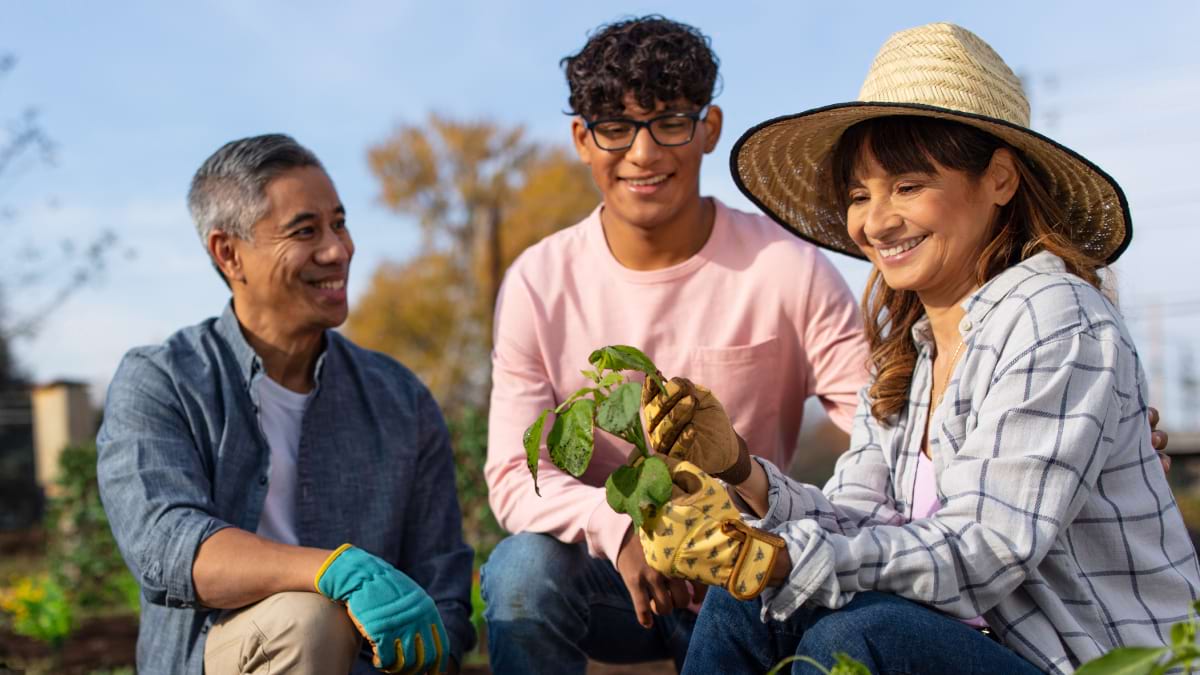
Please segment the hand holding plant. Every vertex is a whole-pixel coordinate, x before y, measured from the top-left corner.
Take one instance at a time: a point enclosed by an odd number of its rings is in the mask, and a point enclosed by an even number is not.
[[[651,445],[655,451],[680,460],[691,462],[707,473],[730,484],[736,485],[744,482],[751,472],[751,460],[745,443],[736,432],[723,406],[710,390],[685,378],[674,377],[664,387],[654,386],[648,378],[641,394]]]
[[[667,465],[661,457],[652,454],[647,446],[641,419],[642,386],[637,382],[627,381],[623,371],[643,372],[650,383],[665,392],[666,388],[656,366],[644,353],[634,347],[615,345],[596,350],[588,358],[593,368],[581,371],[593,384],[575,392],[556,408],[544,410],[524,434],[523,442],[529,468],[539,494],[537,483],[538,464],[545,423],[552,414],[554,420],[546,440],[550,460],[556,466],[575,477],[582,476],[589,464],[594,450],[594,431],[596,427],[626,441],[636,448],[629,462],[616,469],[606,480],[606,496],[609,504],[616,512],[629,514],[639,528],[645,518],[670,499],[672,483]]]

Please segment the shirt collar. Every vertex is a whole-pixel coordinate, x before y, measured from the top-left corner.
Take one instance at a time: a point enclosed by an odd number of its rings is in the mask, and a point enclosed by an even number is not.
[[[232,298],[216,323],[216,331],[229,346],[233,353],[243,380],[248,387],[252,384],[257,374],[263,372],[262,360],[246,340],[235,313]],[[321,379],[330,344],[332,331],[325,331],[324,340],[324,347],[316,362],[314,370],[314,395],[320,387]]]
[[[243,380],[248,386],[252,381],[255,374],[263,369],[261,359],[246,340],[241,330],[239,322],[234,311],[233,302],[231,298],[216,324],[216,332],[222,337],[233,353]]]
[[[964,340],[981,327],[993,309],[1021,284],[1032,277],[1041,274],[1066,272],[1066,268],[1061,258],[1047,251],[1042,251],[998,274],[965,299],[961,305],[965,315],[958,326],[960,334]],[[912,327],[912,340],[922,349],[929,349],[933,343],[933,338],[928,317],[923,315]]]

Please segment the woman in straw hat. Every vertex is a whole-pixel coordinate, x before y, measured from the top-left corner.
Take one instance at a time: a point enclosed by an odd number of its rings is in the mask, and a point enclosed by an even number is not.
[[[1147,434],[1146,380],[1123,319],[1101,290],[1101,269],[1118,258],[1132,236],[1128,207],[1119,185],[1087,159],[1028,128],[1029,108],[1019,80],[986,42],[956,25],[932,24],[892,35],[874,61],[858,100],[768,121],[746,132],[733,150],[732,169],[741,190],[781,224],[815,244],[872,262],[873,268],[863,304],[871,355],[872,382],[863,390],[850,446],[824,490],[795,482],[765,460],[753,461],[749,478],[732,487],[759,526],[784,541],[761,597],[741,601],[718,587],[710,590],[695,630],[684,672],[764,672],[786,655],[807,655],[829,666],[835,652],[847,652],[876,672],[967,673],[1067,672],[1117,646],[1166,644],[1172,624],[1185,619],[1200,587],[1196,555]],[[672,427],[684,430],[695,407],[660,402]],[[659,552],[686,549],[693,541],[663,542],[659,527]]]

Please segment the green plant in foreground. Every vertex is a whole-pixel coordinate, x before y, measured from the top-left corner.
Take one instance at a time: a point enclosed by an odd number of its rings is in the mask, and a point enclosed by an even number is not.
[[[787,664],[797,661],[807,663],[815,668],[825,675],[872,675],[867,667],[845,653],[837,652],[835,656],[835,663],[831,669],[827,669],[814,659],[807,656],[791,656],[782,660],[769,671],[766,675],[778,675]]]
[[[21,578],[11,587],[0,592],[0,609],[10,615],[12,628],[17,634],[32,638],[57,648],[70,633],[73,627],[73,612],[63,589],[48,573],[35,576]]]
[[[646,444],[640,415],[641,383],[626,380],[623,371],[634,371],[643,373],[665,391],[665,386],[654,363],[641,351],[631,346],[615,345],[596,349],[588,359],[593,368],[581,371],[595,385],[579,389],[555,408],[544,410],[524,434],[523,443],[527,456],[527,462],[539,495],[537,470],[544,427],[549,416],[554,414],[554,421],[546,440],[551,463],[576,477],[582,476],[590,462],[594,447],[594,431],[596,427],[628,442],[638,450],[628,463],[617,468],[606,480],[606,495],[609,505],[616,511],[630,515],[636,525],[641,526],[647,512],[664,504],[671,495],[670,473],[665,462],[652,454]]]
[[[49,535],[47,564],[59,584],[65,589],[73,606],[82,612],[120,608],[138,611],[138,588],[119,553],[113,537],[107,516],[100,499],[96,472],[97,454],[94,442],[65,447],[60,456],[55,495],[49,500],[46,518],[46,530]]]

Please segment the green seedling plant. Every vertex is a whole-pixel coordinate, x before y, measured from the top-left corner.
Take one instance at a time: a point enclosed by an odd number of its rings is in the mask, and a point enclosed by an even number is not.
[[[671,496],[671,480],[667,463],[647,448],[640,411],[642,385],[636,381],[628,381],[624,373],[630,371],[643,373],[665,392],[665,385],[655,364],[640,350],[624,344],[599,348],[588,357],[592,368],[581,371],[592,383],[575,392],[554,409],[545,409],[526,430],[523,439],[528,465],[538,494],[538,461],[546,422],[553,415],[553,423],[546,438],[550,462],[575,477],[580,477],[587,469],[593,454],[595,428],[600,429],[629,443],[637,450],[631,454],[629,462],[617,468],[606,480],[606,496],[608,503],[615,511],[628,514],[638,526]]]
[[[824,675],[872,675],[867,667],[843,652],[836,652],[835,657],[835,662],[831,669],[826,668],[813,658],[806,656],[790,656],[780,661],[766,675],[777,675],[782,672],[784,667],[793,662],[807,663]]]

